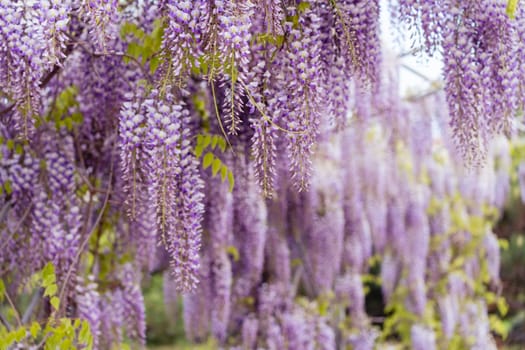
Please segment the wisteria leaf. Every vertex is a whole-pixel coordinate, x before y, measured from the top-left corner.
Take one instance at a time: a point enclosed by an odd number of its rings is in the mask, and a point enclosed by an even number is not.
[[[211,145],[212,149],[215,149],[217,145],[219,136],[218,135],[214,135],[212,139]]]
[[[156,56],[151,59],[149,64],[150,66],[150,74],[154,74],[159,66],[161,61],[159,57],[157,56]]]
[[[219,158],[215,158],[212,165],[212,172],[213,176],[216,176],[220,169],[222,165],[222,163],[220,159]]]
[[[226,180],[228,171],[227,165],[226,167],[223,163],[223,166],[221,168],[221,179],[223,183]]]
[[[217,143],[222,152],[224,152],[226,149],[226,145],[227,147],[226,141],[223,137],[219,136],[218,137],[217,135],[218,139]]]
[[[56,284],[52,284],[45,288],[45,291],[44,296],[54,296],[56,294],[57,290],[57,286]]]
[[[4,297],[5,289],[5,285],[2,279],[0,279],[0,302],[3,301]]]
[[[198,159],[199,158],[201,157],[204,150],[204,149],[201,144],[197,144],[195,148],[195,155]]]
[[[79,341],[84,344],[90,344],[92,341],[92,337],[89,323],[85,320],[83,320],[81,326],[79,334]]]
[[[203,159],[203,168],[206,169],[212,165],[214,159],[214,155],[210,152],[209,152],[207,153],[206,153]]]
[[[56,282],[55,272],[53,264],[49,261],[44,267],[42,271],[42,280],[43,278],[42,286],[45,288],[52,284]]]
[[[517,8],[518,4],[518,0],[508,0],[507,5],[506,12],[509,18],[514,19],[515,19],[516,15]]]
[[[229,181],[230,189],[229,187],[230,192],[232,192],[234,187],[234,176],[232,171],[230,171],[232,170],[228,171],[228,183]]]
[[[7,195],[10,195],[12,193],[12,189],[11,182],[8,180],[4,182],[3,187]]]
[[[35,338],[36,338],[41,329],[41,327],[39,323],[35,321],[35,322],[32,323],[29,330],[32,337]]]
[[[202,146],[203,148],[207,148],[212,141],[212,139],[211,135],[207,134],[206,135],[202,135]]]
[[[240,257],[240,254],[238,250],[235,246],[231,245],[229,245],[228,247],[227,245],[226,251],[233,259],[234,263],[235,262],[239,261]]]
[[[55,310],[58,310],[60,305],[60,301],[58,297],[54,296],[50,299],[51,306],[52,305]]]

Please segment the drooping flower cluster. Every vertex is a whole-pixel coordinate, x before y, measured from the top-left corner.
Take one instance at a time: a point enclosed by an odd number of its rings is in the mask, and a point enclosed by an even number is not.
[[[523,8],[514,22],[505,13],[504,1],[398,1],[393,5],[397,18],[425,35],[421,41],[428,53],[442,51],[445,65],[445,94],[453,132],[468,157],[485,152],[488,166],[467,177],[451,153],[434,145],[433,141],[448,143],[449,128],[434,99],[406,102],[399,97],[398,74],[383,71],[379,35],[379,0],[305,1],[275,0],[119,1],[80,0],[0,1],[0,277],[12,292],[19,291],[50,260],[55,266],[61,306],[54,314],[47,309],[32,318],[43,324],[47,317],[77,316],[89,321],[98,349],[110,348],[130,339],[144,345],[146,332],[141,280],[147,273],[165,270],[167,300],[183,297],[185,330],[189,339],[200,342],[211,336],[223,346],[277,349],[333,349],[345,347],[372,349],[377,340],[394,335],[415,348],[446,348],[458,336],[491,345],[487,311],[491,304],[478,293],[499,286],[499,249],[490,214],[502,209],[510,192],[508,143],[491,150],[488,140],[492,133],[508,130],[513,115],[522,107],[525,57]],[[380,287],[388,313],[382,338],[367,313],[366,294],[370,286]],[[520,181],[525,184],[525,167],[520,167]],[[426,316],[439,314],[438,323]]]
[[[83,0],[82,5],[81,12],[85,21],[91,24],[90,29],[93,37],[92,41],[97,49],[103,52],[107,52],[108,50],[107,44],[115,33],[110,27],[118,22],[118,0],[112,0],[107,1],[103,0]]]
[[[188,110],[182,105],[174,104],[174,98],[170,91],[165,92],[154,90],[145,101],[145,113],[147,128],[145,139],[146,146],[150,148],[148,161],[150,171],[148,184],[152,187],[153,197],[153,204],[157,211],[158,226],[162,241],[170,254],[174,276],[181,290],[193,290],[198,282],[197,276],[199,264],[198,259],[198,252],[200,248],[201,222],[203,209],[201,188],[202,184],[199,173],[198,164],[192,153],[190,141],[192,134],[189,124],[191,117]]]
[[[521,56],[522,44],[520,33],[523,33],[522,19],[514,20],[507,15],[506,10],[507,1],[410,1],[400,0],[397,9],[399,18],[408,25],[414,33],[421,33],[420,44],[424,50],[431,54],[438,50],[443,52],[446,97],[451,121],[456,139],[464,156],[471,162],[479,162],[487,151],[488,142],[493,134],[503,132],[508,133],[512,132],[512,119],[523,102],[523,93],[519,88],[519,82],[524,73]]]

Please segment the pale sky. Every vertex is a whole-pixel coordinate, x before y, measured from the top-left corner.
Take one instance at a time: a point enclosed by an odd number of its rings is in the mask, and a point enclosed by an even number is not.
[[[442,81],[441,77],[442,61],[440,58],[430,58],[423,53],[413,55],[408,55],[398,59],[399,63],[403,66],[409,67],[400,69],[400,88],[403,96],[408,96],[423,93],[436,88],[432,86],[432,82],[438,83]],[[411,51],[409,35],[405,35],[405,40],[402,39],[398,28],[393,28],[388,7],[388,0],[381,0],[381,30],[383,44],[386,56],[390,54],[394,57]],[[421,77],[411,70],[418,72],[428,78],[428,80]]]

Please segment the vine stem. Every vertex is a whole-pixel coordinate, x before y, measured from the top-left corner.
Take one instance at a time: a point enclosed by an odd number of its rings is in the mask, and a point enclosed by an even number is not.
[[[18,230],[29,214],[32,208],[33,204],[32,204],[30,205],[29,205],[20,219],[17,223],[14,230],[10,232],[10,236],[3,242],[1,248],[0,246],[0,251],[4,251],[4,250],[7,246],[12,238]]]
[[[101,221],[109,201],[109,199],[111,192],[114,166],[113,151],[112,153],[110,164],[110,168],[108,184],[104,201],[101,209],[97,218],[90,231],[86,236],[84,240],[78,250],[77,253],[68,270],[61,289],[60,291],[59,298],[61,303],[60,309],[66,303],[62,303],[66,288],[72,273],[75,267],[91,236],[95,231]]]
[[[33,295],[29,305],[24,313],[22,317],[22,324],[24,324],[28,322],[33,312],[44,292],[44,288],[38,288]]]
[[[19,327],[22,327],[22,323],[19,312],[18,311],[9,294],[6,288],[4,291],[4,294],[6,298],[6,299],[13,310],[15,318]]]

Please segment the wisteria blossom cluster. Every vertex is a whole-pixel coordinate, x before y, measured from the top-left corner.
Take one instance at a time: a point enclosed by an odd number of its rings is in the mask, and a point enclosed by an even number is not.
[[[400,98],[396,73],[384,68],[379,29],[381,1],[345,0],[136,0],[132,1],[100,0],[0,0],[0,276],[12,308],[34,285],[35,277],[50,261],[55,268],[59,305],[37,288],[22,319],[1,316],[0,332],[33,320],[44,325],[46,319],[81,318],[89,322],[95,348],[109,349],[129,340],[145,345],[146,329],[141,282],[151,274],[165,273],[167,302],[183,297],[186,335],[195,342],[214,337],[222,347],[237,349],[372,349],[375,343],[397,337],[418,349],[442,348],[459,343],[474,349],[473,336],[487,349],[492,343],[487,312],[498,293],[499,247],[491,228],[509,193],[508,143],[489,148],[491,134],[509,131],[525,100],[525,25],[522,6],[508,17],[505,1],[392,1],[389,5],[395,21],[421,34],[422,51],[443,56],[446,91],[408,104]],[[388,313],[381,332],[367,313],[365,299],[370,281],[376,281]],[[462,159],[477,160],[484,156],[486,167],[469,174],[462,169]],[[457,157],[450,141],[454,139],[465,157]],[[446,105],[446,113],[432,114]],[[31,341],[22,337],[22,347]]]
[[[371,349],[392,337],[400,337],[404,343],[414,349],[444,349],[453,346],[468,349],[496,349],[487,312],[499,294],[499,242],[492,229],[509,195],[510,169],[509,141],[501,139],[490,147],[487,167],[474,173],[466,171],[451,154],[439,134],[446,133],[437,129],[426,135],[435,141],[421,152],[417,127],[402,134],[388,133],[381,125],[383,105],[369,106],[379,116],[368,121],[356,120],[354,127],[324,140],[316,148],[310,192],[297,193],[287,171],[285,154],[276,159],[279,189],[273,199],[265,199],[255,187],[253,168],[242,155],[232,162],[238,179],[233,194],[217,179],[207,179],[205,216],[200,288],[194,293],[182,296],[184,326],[188,337],[197,343],[213,337],[226,349]],[[420,110],[438,105],[442,96],[437,96],[409,104],[399,102],[397,112],[388,111],[388,116],[396,128],[434,115],[420,114]],[[377,326],[366,307],[367,288],[380,288],[384,307],[388,312],[381,328]],[[166,300],[174,300],[180,295],[174,284],[167,284],[164,291]]]
[[[512,122],[517,110],[523,103],[524,99],[522,83],[525,70],[523,55],[524,26],[523,19],[523,6],[518,6],[516,17],[507,15],[507,1],[416,1],[394,0],[395,15],[399,21],[407,24],[422,35],[414,41],[420,46],[422,50],[432,54],[439,52],[443,55],[445,86],[451,124],[455,132],[456,140],[465,156],[471,161],[479,162],[487,150],[488,142],[495,133],[512,133]]]

